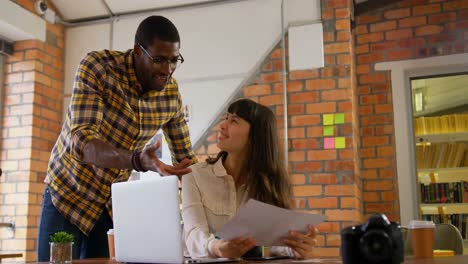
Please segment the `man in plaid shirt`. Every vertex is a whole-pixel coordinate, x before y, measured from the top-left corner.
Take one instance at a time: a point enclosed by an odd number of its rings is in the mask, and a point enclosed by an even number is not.
[[[179,33],[172,22],[161,16],[151,16],[141,22],[135,36],[134,49],[123,52],[106,50],[88,53],[82,60],[76,72],[71,100],[61,133],[52,151],[48,168],[39,229],[38,248],[38,261],[49,261],[49,236],[58,231],[66,231],[74,235],[73,258],[85,258],[108,257],[107,230],[112,228],[111,195],[111,183],[128,180],[132,170],[141,171],[152,170],[164,175],[182,175],[192,171],[188,167],[196,160],[191,144],[177,83],[172,75],[175,70],[184,60],[179,51],[180,45]],[[163,129],[172,154],[174,167],[163,163],[155,156],[155,151],[160,147],[160,143],[147,144],[154,136],[159,129]]]

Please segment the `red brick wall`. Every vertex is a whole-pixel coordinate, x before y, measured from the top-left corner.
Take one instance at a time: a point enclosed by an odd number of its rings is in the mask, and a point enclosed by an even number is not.
[[[389,71],[375,71],[374,67],[376,62],[412,59],[468,52],[468,0],[406,0],[385,8],[361,15],[356,18],[355,40],[356,44],[356,67],[359,95],[361,135],[362,178],[363,182],[363,212],[365,216],[378,212],[384,212],[395,220],[399,219],[398,182],[396,171],[394,121],[392,98],[392,86]]]
[[[47,38],[45,42],[34,40],[21,41],[14,43],[14,55],[6,57],[2,125],[1,156],[1,166],[4,173],[0,180],[0,221],[14,221],[16,227],[13,235],[5,229],[0,230],[0,248],[2,252],[23,253],[22,261],[36,261],[36,243],[42,195],[47,167],[47,163],[51,150],[61,128],[63,92],[63,69],[64,27],[47,23]],[[19,0],[14,2],[28,10],[34,12],[34,0]]]
[[[346,0],[322,0],[322,14],[324,29],[325,68],[311,70],[290,72],[287,79],[288,101],[288,129],[289,169],[294,188],[295,207],[299,210],[328,215],[328,221],[318,226],[321,233],[318,237],[318,254],[322,256],[338,256],[340,241],[339,231],[344,227],[361,221],[361,189],[359,169],[359,141],[357,121],[358,116],[357,95],[354,77],[353,39],[350,27],[351,2]],[[281,50],[279,45],[270,54],[261,67],[254,81],[243,88],[239,97],[247,97],[270,107],[277,115],[279,127],[283,128],[283,95]],[[345,114],[345,124],[337,126],[335,135],[346,137],[346,149],[324,149],[323,143],[322,114],[337,112]],[[218,126],[211,128],[212,133],[206,137],[197,152],[202,161],[207,155],[214,155],[219,151],[216,146]]]
[[[362,215],[366,216],[376,212],[385,212],[394,220],[399,220],[399,207],[395,155],[395,147],[390,72],[375,72],[374,66],[376,62],[435,56],[468,52],[468,0],[408,0],[356,17],[356,27],[352,36],[350,26],[351,0],[321,0],[324,31],[325,67],[313,70],[290,72],[288,76],[288,131],[289,167],[294,185],[294,197],[297,210],[322,213],[329,217],[327,222],[320,225],[319,246],[318,254],[322,256],[338,256],[340,242],[339,231],[344,227],[362,220]],[[0,247],[2,251],[25,253],[25,261],[34,261],[41,196],[48,157],[60,129],[63,93],[63,55],[64,39],[62,26],[47,24],[47,42],[33,41],[15,42],[15,54],[7,58],[2,121],[1,162],[4,174],[0,179],[0,221],[15,220],[16,230],[13,237],[4,230],[0,230]],[[271,53],[261,67],[254,81],[242,89],[241,96],[251,98],[269,106],[277,113],[280,127],[283,123],[281,51],[278,46]],[[335,136],[346,136],[346,149],[324,150],[322,131],[322,114],[336,112],[345,113],[345,124],[337,126]],[[204,139],[197,151],[201,158],[216,154],[217,127],[213,126],[211,134]],[[33,0],[16,0],[15,2],[33,12]]]

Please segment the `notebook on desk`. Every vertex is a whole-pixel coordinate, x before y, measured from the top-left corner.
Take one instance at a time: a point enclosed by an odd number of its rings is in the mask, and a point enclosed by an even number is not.
[[[176,176],[166,176],[149,179],[116,183],[112,185],[112,203],[115,249],[115,257],[118,262],[143,263],[191,263],[228,262],[239,261],[235,259],[184,259],[183,252],[181,218],[179,203],[178,180]]]

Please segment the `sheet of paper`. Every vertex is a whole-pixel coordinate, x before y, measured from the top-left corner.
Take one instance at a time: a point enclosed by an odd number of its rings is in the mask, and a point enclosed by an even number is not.
[[[256,239],[258,245],[269,246],[284,245],[280,242],[280,238],[288,235],[289,230],[296,230],[302,232],[307,232],[307,224],[316,225],[324,221],[326,217],[321,215],[297,212],[281,208],[257,201],[251,198],[244,206],[240,208],[236,215],[223,225],[215,234],[219,237],[228,240],[239,236],[248,237],[252,237]]]
[[[334,134],[334,126],[323,126],[323,136],[333,136]]]
[[[334,121],[334,114],[324,114],[323,117],[323,125],[333,125]]]

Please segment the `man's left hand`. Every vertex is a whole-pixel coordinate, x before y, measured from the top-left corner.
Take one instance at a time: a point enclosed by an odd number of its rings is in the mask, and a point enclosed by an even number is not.
[[[191,168],[187,168],[193,163],[192,160],[186,159],[182,160],[179,164],[173,166],[166,164],[158,159],[156,155],[156,150],[162,146],[159,141],[155,144],[146,145],[140,155],[140,160],[142,165],[145,169],[157,172],[162,176],[172,175],[176,175],[180,178],[181,176],[191,172]]]

